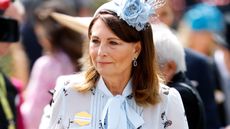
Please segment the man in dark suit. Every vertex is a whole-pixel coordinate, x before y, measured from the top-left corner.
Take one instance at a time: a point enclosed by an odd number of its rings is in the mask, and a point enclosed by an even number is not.
[[[204,103],[206,117],[207,119],[207,128],[210,129],[216,129],[220,128],[220,125],[219,118],[217,110],[217,106],[215,102],[214,95],[214,82],[211,64],[209,59],[203,55],[196,52],[190,49],[185,49],[186,61],[186,65],[187,69],[186,74],[191,81],[192,79],[193,84],[197,86],[196,87]]]
[[[216,65],[213,59],[213,55],[216,50],[216,45],[223,43],[223,31],[225,27],[223,15],[217,7],[207,4],[201,3],[196,5],[195,5],[185,13],[182,20],[184,24],[184,28],[188,28],[186,44],[188,47],[198,52],[204,56],[196,55],[204,59],[209,57],[201,64],[200,60],[196,60],[187,53],[188,72],[188,76],[190,79],[199,81],[197,88],[204,100],[206,107],[207,116],[210,120],[208,118],[208,123],[212,124],[217,121],[213,118],[219,118],[220,123],[222,127],[224,118],[220,114],[219,116],[219,112],[224,110],[218,110],[223,104],[223,99],[217,99],[221,97],[216,97],[216,93],[223,94],[219,88],[221,84],[218,78],[218,72],[216,68]],[[220,126],[216,126],[212,125],[214,126],[210,126],[210,129],[216,129]],[[214,97],[214,90],[215,92],[215,101],[213,101]],[[195,18],[193,14],[196,14],[199,13]],[[216,100],[216,106],[214,105]],[[191,51],[190,54],[191,56]]]

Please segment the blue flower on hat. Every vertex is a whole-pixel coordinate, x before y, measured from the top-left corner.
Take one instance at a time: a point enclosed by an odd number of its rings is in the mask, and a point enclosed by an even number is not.
[[[125,21],[131,26],[135,27],[138,31],[142,30],[145,26],[146,22],[147,23],[150,16],[151,15],[155,12],[154,11],[149,4],[141,2],[139,1],[141,0],[126,0],[123,4],[119,5],[123,7],[121,7],[117,14]]]
[[[144,29],[147,22],[150,21],[151,23],[151,18],[154,18],[155,10],[156,9],[163,6],[165,4],[165,0],[113,0],[104,4],[99,8],[97,10],[94,15],[94,16],[101,10],[109,10],[114,12],[129,25],[133,27],[137,30],[140,31]]]

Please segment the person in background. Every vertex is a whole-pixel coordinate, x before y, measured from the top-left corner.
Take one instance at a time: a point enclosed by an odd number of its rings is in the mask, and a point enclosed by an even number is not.
[[[223,11],[225,15],[225,23],[226,25],[224,35],[225,43],[223,44],[219,44],[216,49],[213,56],[218,70],[219,72],[219,78],[221,85],[222,90],[224,94],[223,96],[222,96],[224,100],[224,104],[223,107],[225,111],[225,125],[227,125],[230,127],[230,90],[230,53],[230,13],[229,6],[225,6],[227,7],[228,7],[228,10],[224,11]],[[222,6],[222,7],[226,7],[224,6]]]
[[[41,56],[42,56],[42,47],[38,42],[38,40],[35,33],[34,26],[34,12],[36,8],[42,4],[45,0],[18,0],[21,4],[24,11],[24,12],[22,15],[23,18],[21,24],[20,28],[21,42],[23,48],[26,55],[27,61],[27,75],[28,73],[27,81],[25,84],[24,89],[25,89],[28,83],[29,78],[31,73],[31,70],[36,60]]]
[[[169,26],[171,30],[176,34],[174,35],[179,35],[178,37],[181,43],[184,45],[185,49],[185,58],[187,71],[185,72],[186,76],[190,79],[192,83],[196,88],[199,93],[204,104],[205,110],[206,122],[206,127],[209,129],[216,129],[220,127],[220,125],[217,107],[214,96],[214,84],[212,68],[210,64],[210,61],[208,57],[197,52],[191,49],[186,47],[183,38],[186,37],[187,32],[180,33],[181,28],[184,29],[181,25],[178,26],[179,32],[174,28],[175,19],[175,15],[172,10],[173,6],[177,6],[176,5],[169,1],[167,1],[166,6],[163,7],[156,10],[158,14],[159,18],[159,20]]]
[[[36,61],[32,69],[32,71],[27,88],[25,91],[24,103],[22,104],[21,111],[22,112],[26,127],[26,129],[37,129],[39,125],[43,110],[44,106],[49,103],[52,97],[49,92],[49,90],[53,89],[55,85],[55,81],[59,75],[64,75],[74,73],[80,71],[81,65],[77,62],[82,55],[83,37],[78,33],[60,24],[52,18],[52,13],[56,12],[68,14],[72,14],[72,10],[62,2],[54,1],[47,1],[37,8],[35,12],[35,31],[41,45],[43,47],[44,55],[39,58]]]
[[[176,31],[177,25],[179,22],[181,18],[181,14],[182,16],[185,9],[185,5],[184,0],[166,0],[166,2],[164,6],[156,10],[158,14],[159,20],[168,26],[173,30]]]
[[[42,56],[42,46],[40,45],[35,33],[35,18],[34,13],[35,9],[41,5],[42,3],[46,1],[47,0],[20,0],[24,8],[25,12],[23,22],[21,26],[21,29],[22,43],[28,58],[29,66],[30,73],[35,61],[41,56]],[[91,1],[92,0],[53,0],[56,2],[61,2],[73,10],[73,14],[70,14],[76,16],[81,16],[90,15],[91,13],[89,5],[90,5]]]
[[[215,95],[215,100],[217,104],[218,108],[219,115],[221,127],[226,125],[226,120],[224,104],[224,100],[222,96],[224,96],[224,92],[222,88],[221,81],[219,78],[219,74],[220,72],[217,68],[216,63],[214,59],[214,54],[217,49],[218,44],[225,44],[224,41],[225,43],[223,36],[225,27],[224,16],[222,12],[215,6],[203,3],[202,3],[200,4],[195,5],[184,14],[181,24],[183,26],[180,28],[186,28],[184,29],[188,31],[184,33],[181,29],[180,32],[185,34],[186,33],[186,35],[181,35],[184,37],[185,45],[190,48],[196,51],[205,56],[209,57],[211,68],[212,75],[213,87]],[[197,14],[195,18],[194,14]]]
[[[224,42],[223,41],[223,34],[225,26],[224,20],[224,16],[220,10],[215,6],[207,4],[202,3],[200,4],[194,5],[192,8],[185,13],[182,20],[181,25],[186,28],[188,33],[186,37],[184,37],[184,41],[185,45],[186,46],[200,53],[210,57],[212,56],[215,50],[216,44]],[[197,14],[196,18],[193,14]]]
[[[16,120],[17,116],[16,111],[16,103],[15,103],[18,92],[16,88],[12,83],[8,77],[3,73],[1,69],[0,70],[0,117],[0,128],[3,129],[16,129]],[[0,58],[6,53],[11,43],[7,42],[1,42],[0,40]]]
[[[16,98],[18,94],[18,91],[11,81],[10,77],[5,74],[2,69],[4,68],[0,67],[0,117],[0,129],[16,129],[17,127],[17,113],[16,106],[17,108]],[[15,43],[17,43],[17,41],[13,41],[12,39],[8,38],[13,35],[10,30],[1,30],[0,37],[0,63],[4,62],[2,61],[3,58],[8,51],[10,46]],[[11,1],[5,0],[7,1],[0,1],[0,10],[1,24],[10,25],[10,21],[14,20],[16,19],[8,18],[5,13],[8,9],[8,7],[11,5]],[[18,29],[16,28],[11,28],[16,30]],[[3,33],[5,32],[9,32],[7,34]],[[6,27],[5,29],[10,29]],[[15,39],[13,40],[17,40],[19,39]]]
[[[20,29],[21,25],[23,22],[23,17],[24,11],[21,3],[19,2],[21,1],[13,1],[5,12],[5,14],[6,16],[14,19],[17,20],[19,27],[19,35],[20,41],[19,39],[18,43],[11,45],[9,52],[6,56],[10,57],[10,67],[8,64],[10,76],[14,80],[12,81],[17,83],[16,86],[19,87],[20,91],[20,97],[21,95],[21,91],[23,91],[26,84],[27,84],[28,80],[28,66],[27,57],[25,53],[24,49],[21,43],[21,36]]]
[[[47,105],[41,125],[40,123],[40,129],[54,129],[74,128],[97,129],[101,128],[106,129],[135,129],[139,128],[152,129],[188,129],[186,117],[184,113],[184,109],[181,98],[177,90],[168,87],[161,83],[155,55],[155,51],[152,34],[152,29],[148,19],[153,13],[155,6],[150,6],[149,1],[131,0],[126,0],[120,1],[114,0],[104,4],[96,11],[88,29],[89,45],[88,60],[89,66],[87,70],[77,74],[67,76],[63,76],[58,79],[53,99],[51,105]],[[154,2],[153,5],[158,4]]]
[[[170,30],[167,26],[161,23],[157,24],[152,24],[153,31],[154,45],[155,43],[157,57],[160,69],[164,78],[165,78],[166,84],[171,87],[173,87],[178,90],[182,98],[183,103],[185,108],[185,113],[187,117],[189,128],[190,129],[206,129],[206,123],[204,108],[203,103],[198,92],[197,91],[185,74],[186,69],[185,56],[184,48],[183,47],[177,38]]]

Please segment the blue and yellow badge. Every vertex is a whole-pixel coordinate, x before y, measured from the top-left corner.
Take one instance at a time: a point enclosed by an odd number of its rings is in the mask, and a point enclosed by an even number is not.
[[[92,115],[86,112],[80,112],[75,114],[74,123],[76,123],[81,126],[84,126],[90,124],[92,117]]]

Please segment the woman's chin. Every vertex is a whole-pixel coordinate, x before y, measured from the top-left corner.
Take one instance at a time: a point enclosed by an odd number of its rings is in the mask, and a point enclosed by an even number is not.
[[[104,77],[106,76],[110,76],[114,74],[113,73],[112,70],[107,69],[109,70],[102,69],[104,70],[97,70],[100,75]]]

